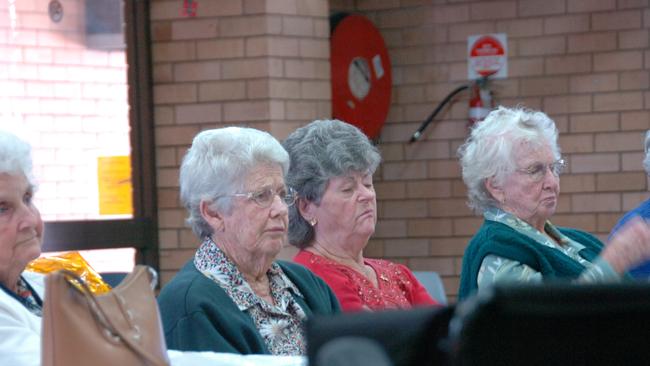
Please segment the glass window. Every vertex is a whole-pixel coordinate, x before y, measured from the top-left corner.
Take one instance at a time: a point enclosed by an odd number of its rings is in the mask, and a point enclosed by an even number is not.
[[[34,156],[34,171],[40,184],[36,201],[45,221],[132,217],[130,190],[121,189],[120,184],[130,186],[130,176],[124,180],[111,180],[111,175],[104,172],[123,170],[127,166],[130,175],[130,133],[127,88],[127,64],[124,44],[103,44],[95,40],[98,27],[86,22],[86,18],[100,24],[99,18],[85,15],[97,12],[92,7],[95,1],[74,1],[40,0],[21,2],[17,0],[6,2],[3,45],[2,83],[0,101],[0,127],[17,133],[32,143]],[[123,38],[122,23],[118,17],[119,26],[116,30]],[[107,4],[120,2],[103,0]]]
[[[127,60],[140,60],[148,55],[147,32],[138,35],[135,26],[143,27],[146,11],[134,1],[106,0],[66,1],[61,0],[0,0],[0,128],[14,132],[32,144],[34,157],[34,172],[39,185],[35,201],[46,223],[44,250],[82,250],[131,247],[137,249],[137,261],[157,266],[154,213],[154,199],[133,199],[136,192],[155,191],[155,186],[142,187],[143,182],[153,183],[152,164],[143,161],[143,151],[152,147],[140,135],[139,117],[147,113],[146,91],[138,104],[129,105],[137,91],[129,91],[129,84],[136,85],[130,76],[145,64],[129,65]],[[124,269],[123,263],[134,263],[132,248],[115,252],[116,269]],[[145,141],[136,153],[132,150],[131,141]],[[133,187],[133,173],[144,177],[135,182],[139,187]],[[128,20],[123,16],[126,9],[132,10]],[[149,88],[145,82],[137,87]]]

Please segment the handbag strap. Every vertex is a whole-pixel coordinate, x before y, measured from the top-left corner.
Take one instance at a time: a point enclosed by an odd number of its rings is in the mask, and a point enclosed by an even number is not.
[[[100,325],[114,337],[118,338],[123,342],[137,354],[154,365],[163,365],[168,363],[154,355],[133,340],[120,329],[113,324],[99,302],[93,294],[83,279],[73,272],[66,270],[57,271],[62,274],[68,283],[85,297],[89,305],[91,312]],[[156,281],[155,277],[151,280]],[[150,273],[153,271],[147,271]]]

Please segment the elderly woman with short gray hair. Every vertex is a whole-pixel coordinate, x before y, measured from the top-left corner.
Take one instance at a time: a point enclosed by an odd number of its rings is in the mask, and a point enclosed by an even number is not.
[[[612,238],[606,247],[594,236],[576,229],[557,227],[549,221],[557,207],[560,189],[560,174],[565,165],[557,140],[558,132],[554,122],[544,113],[521,108],[499,107],[473,128],[469,137],[459,150],[463,179],[467,187],[470,208],[485,218],[483,224],[470,242],[464,253],[459,294],[459,299],[466,298],[477,290],[499,282],[523,282],[538,283],[543,281],[560,279],[578,282],[594,282],[617,281],[633,266],[650,256],[650,230],[644,221],[638,220],[631,222]]]
[[[287,183],[296,189],[299,197],[295,205],[290,207],[289,242],[300,250],[293,260],[305,266],[324,279],[333,290],[345,311],[366,310],[380,310],[394,308],[407,308],[418,305],[433,305],[434,301],[407,267],[384,260],[364,258],[363,251],[375,229],[377,218],[376,196],[372,176],[381,160],[377,150],[358,128],[338,120],[318,120],[294,131],[283,143],[291,158],[291,167],[287,176]]]
[[[289,167],[289,157],[278,141],[267,133],[250,128],[229,127],[201,132],[196,136],[181,165],[180,172],[180,197],[189,214],[188,222],[202,243],[193,257],[161,291],[159,301],[167,345],[172,349],[187,351],[208,351],[247,354],[300,355],[306,354],[306,341],[303,326],[305,319],[314,314],[331,314],[339,311],[339,305],[334,295],[324,282],[303,267],[289,262],[276,261],[276,257],[287,240],[288,207],[294,205],[295,193],[285,183],[284,177]]]

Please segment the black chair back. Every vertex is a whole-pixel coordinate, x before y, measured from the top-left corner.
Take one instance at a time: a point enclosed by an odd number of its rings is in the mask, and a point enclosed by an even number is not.
[[[438,308],[428,307],[408,310],[394,310],[378,312],[367,312],[349,313],[332,316],[312,317],[307,324],[308,358],[309,366],[329,366],[366,365],[387,366],[442,365],[446,363],[446,354],[442,345],[437,342],[446,339],[449,321],[453,313],[453,307]],[[332,358],[328,355],[337,353],[345,353],[345,357]],[[365,359],[368,363],[357,363]],[[345,363],[353,360],[355,363]]]
[[[456,306],[456,314],[450,323],[450,336],[453,352],[453,364],[459,365],[650,365],[650,284],[626,283],[620,284],[583,285],[567,284],[497,286]]]

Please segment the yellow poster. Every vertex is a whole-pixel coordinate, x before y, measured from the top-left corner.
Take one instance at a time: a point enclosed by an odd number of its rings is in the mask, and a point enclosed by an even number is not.
[[[98,175],[99,207],[100,215],[118,215],[122,214],[133,215],[132,200],[131,167],[129,156],[108,156],[106,157],[98,157]]]

